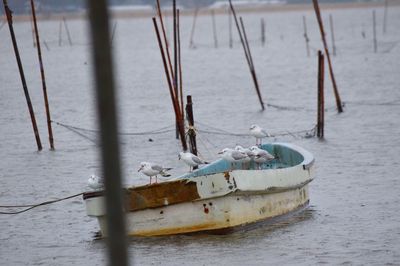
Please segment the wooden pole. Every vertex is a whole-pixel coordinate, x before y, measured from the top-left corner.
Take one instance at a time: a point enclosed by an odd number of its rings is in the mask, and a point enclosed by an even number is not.
[[[318,0],[313,0],[313,4],[319,26],[320,32],[324,47],[326,58],[327,56],[329,71],[333,87],[334,93],[336,99],[336,103],[338,112],[339,113],[343,112],[343,110],[340,97],[336,83],[334,75],[331,61],[327,44],[323,25],[319,7]]]
[[[232,48],[233,47],[233,43],[232,28],[232,12],[230,6],[228,9],[229,30],[229,48]]]
[[[232,3],[231,0],[229,0],[229,2],[232,13],[238,32],[244,51],[246,59],[248,63],[250,71],[255,87],[261,106],[262,110],[265,110],[264,104],[259,90],[257,78],[255,72],[254,67],[251,56],[250,51],[248,46],[248,42],[247,42],[247,46],[244,39],[245,37],[247,41],[247,39],[245,32],[242,33],[246,36],[243,37],[240,28],[238,20],[236,16],[236,12],[235,11]],[[244,26],[242,22],[242,28],[244,32]]]
[[[199,9],[197,6],[194,12],[194,14],[192,26],[190,36],[189,48],[195,48],[194,42],[193,41],[195,29],[197,17]]]
[[[62,21],[60,21],[59,26],[59,39],[58,43],[60,47],[62,44]]]
[[[265,46],[265,23],[264,18],[261,18],[261,42],[262,46]]]
[[[376,29],[376,13],[374,9],[373,11],[373,41],[374,49],[374,53],[377,53],[378,49],[377,44]]]
[[[105,0],[88,0],[88,5],[90,21],[91,37],[93,45],[93,52],[94,70],[96,91],[98,119],[100,130],[102,168],[105,181],[105,190],[106,220],[108,235],[106,239],[108,246],[108,256],[109,260],[108,265],[119,265],[124,266],[129,264],[127,253],[127,241],[125,227],[125,220],[123,208],[124,204],[121,185],[121,171],[118,133],[118,127],[116,102],[113,67],[113,63],[111,51],[110,35],[107,4]]]
[[[173,22],[174,50],[174,72],[173,81],[174,91],[179,110],[180,110],[179,104],[179,100],[178,81],[178,77],[176,73],[178,73],[178,53],[177,48],[178,50],[177,43],[177,15],[176,0],[173,0]],[[179,129],[178,122],[176,122],[176,139],[180,138],[179,137]]]
[[[194,123],[193,108],[192,99],[191,95],[188,95],[187,98],[186,110],[187,118],[189,126],[188,134],[189,138],[189,142],[190,152],[195,155],[197,156],[198,155],[196,139],[196,133],[194,127]],[[197,166],[193,168],[193,169],[197,169]]]
[[[218,48],[218,46],[217,32],[216,25],[215,14],[214,10],[211,10],[211,14],[212,22],[213,30],[214,46],[216,48]]]
[[[322,138],[324,137],[324,57],[321,51],[318,51],[318,105],[317,126],[317,137]]]
[[[177,34],[178,42],[177,40],[178,46],[178,54],[179,78],[179,87],[180,103],[182,118],[184,121],[184,111],[183,92],[182,71],[181,54],[181,50],[180,31],[180,11],[178,8],[177,13]]]
[[[254,65],[248,41],[247,36],[242,18],[243,17],[240,17],[240,21],[244,38],[244,42],[243,44],[245,48],[245,54],[247,50],[247,54],[248,60],[250,63],[250,70],[252,78],[254,83],[258,98],[260,102],[262,110],[265,110],[264,104],[260,91],[258,81],[256,74]]]
[[[42,146],[37,126],[34,112],[29,93],[27,86],[25,77],[21,60],[19,53],[18,47],[12,23],[13,23],[12,18],[12,12],[9,7],[8,4],[7,0],[3,0],[4,7],[7,20],[9,27],[11,37],[15,54],[18,67],[23,88],[31,120],[36,141],[37,147],[39,151],[42,150]]]
[[[165,30],[165,26],[163,22],[163,18],[162,14],[159,0],[157,0],[156,5],[157,3],[157,11],[160,22],[163,35],[164,41],[166,48],[167,59],[168,61],[169,71],[172,79],[174,79],[174,72],[172,66],[170,54],[169,49],[169,44],[167,39],[167,35]]]
[[[71,37],[67,23],[66,19],[64,16],[63,19],[64,25],[67,35],[70,46],[72,46],[72,41]]]
[[[185,138],[184,126],[183,121],[179,107],[179,103],[177,102],[177,98],[175,97],[172,83],[171,78],[168,72],[168,68],[163,46],[155,17],[152,18],[156,33],[163,62],[168,85],[171,99],[173,106],[179,130],[180,138],[183,150],[183,151],[187,151],[187,144]]]
[[[305,39],[306,47],[307,57],[310,57],[309,39],[307,32],[306,18],[307,17],[303,16],[303,23],[304,33],[303,35]]]
[[[332,48],[332,52],[333,56],[336,56],[336,48],[335,44],[334,29],[333,21],[332,16],[330,13],[329,16],[330,28],[331,34]]]
[[[387,19],[388,4],[388,0],[385,0],[384,7],[383,25],[383,34],[385,34],[386,33]]]
[[[35,9],[34,0],[30,0],[31,3],[31,7],[33,22],[37,48],[39,64],[40,66],[40,72],[41,76],[43,93],[45,105],[46,114],[48,131],[50,147],[51,150],[54,150],[54,140],[52,131],[51,120],[49,104],[48,99],[46,82],[43,63],[42,58],[40,41],[39,34],[36,17]]]

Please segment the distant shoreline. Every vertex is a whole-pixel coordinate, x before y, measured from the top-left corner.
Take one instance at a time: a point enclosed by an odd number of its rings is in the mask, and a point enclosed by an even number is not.
[[[247,6],[241,6],[239,5],[235,7],[238,12],[243,13],[270,13],[281,12],[304,11],[313,10],[313,4],[285,4],[281,5],[277,4],[263,4],[265,5]],[[384,1],[379,2],[366,2],[336,3],[326,3],[320,4],[321,10],[351,9],[358,8],[384,8]],[[119,10],[111,10],[111,13],[114,18],[129,19],[142,18],[155,16],[156,14],[155,10],[150,9],[141,9]],[[81,11],[81,12],[42,14],[37,14],[38,20],[59,20],[64,17],[68,19],[86,19],[87,15],[86,11]],[[215,14],[228,14],[227,7],[212,8],[203,8],[199,10],[198,15],[210,15],[210,10],[214,10]],[[31,19],[31,16],[25,14],[23,15],[13,15],[13,21],[17,22],[22,21],[27,21]],[[192,16],[194,13],[194,9],[180,11],[182,16]],[[392,6],[400,6],[400,1],[389,1],[389,8]],[[172,16],[172,11],[168,10],[163,10],[163,15],[168,16]]]

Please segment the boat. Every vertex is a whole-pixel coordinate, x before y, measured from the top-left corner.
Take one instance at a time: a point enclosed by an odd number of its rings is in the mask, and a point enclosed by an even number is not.
[[[311,153],[296,145],[284,143],[272,143],[259,146],[273,155],[276,159],[260,165],[253,162],[230,163],[221,159],[211,163],[201,168],[170,180],[155,184],[124,188],[124,211],[126,215],[127,233],[132,236],[157,236],[178,234],[205,233],[225,234],[248,226],[278,218],[306,208],[309,203],[308,184],[313,180],[314,172],[314,158]],[[105,238],[108,234],[106,224],[106,217],[104,191],[85,191],[83,198],[85,202],[87,214],[98,219],[101,235]]]

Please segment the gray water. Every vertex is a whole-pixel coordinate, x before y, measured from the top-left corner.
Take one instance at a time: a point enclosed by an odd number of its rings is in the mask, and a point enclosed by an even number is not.
[[[400,7],[391,7],[389,11],[387,33],[382,33],[383,9],[377,8],[378,53],[373,53],[372,30],[372,8],[323,10],[326,24],[328,12],[334,16],[337,54],[332,60],[340,93],[345,104],[344,113],[337,115],[330,79],[326,74],[326,117],[325,140],[287,136],[278,136],[267,140],[295,143],[312,152],[316,159],[316,178],[310,185],[310,205],[308,209],[274,225],[261,226],[249,231],[222,236],[176,236],[156,238],[134,238],[129,241],[129,256],[133,265],[299,265],[330,264],[369,265],[400,264],[400,165],[398,159],[400,140],[399,114],[400,110],[399,64],[400,60]],[[234,49],[228,47],[228,18],[224,15],[217,16],[219,48],[213,49],[211,17],[199,16],[194,39],[197,49],[188,49],[192,17],[182,17],[182,44],[184,92],[193,96],[195,117],[199,129],[209,130],[213,127],[236,133],[246,133],[251,124],[257,123],[273,134],[313,128],[316,120],[317,49],[322,48],[314,13],[310,10],[302,11],[243,14],[264,102],[296,109],[286,110],[269,107],[262,113],[236,32]],[[0,205],[30,204],[63,197],[87,190],[86,183],[90,173],[100,174],[99,150],[95,142],[96,134],[82,131],[86,138],[53,123],[56,151],[49,151],[42,93],[36,53],[33,47],[29,22],[14,23],[32,100],[45,150],[37,152],[7,27],[0,30],[0,185]],[[0,215],[0,265],[103,265],[107,262],[105,241],[94,239],[99,228],[96,220],[87,216],[82,198],[69,200],[37,208],[18,215]],[[119,98],[120,132],[144,132],[165,127],[173,128],[174,116],[151,18],[114,19],[117,24],[114,46]],[[89,129],[97,129],[92,82],[91,48],[86,20],[68,20],[73,46],[69,46],[64,29],[62,47],[58,46],[59,21],[39,21],[41,38],[48,43],[50,50],[42,46],[53,121]],[[140,161],[153,161],[173,168],[172,175],[179,175],[189,169],[176,159],[180,144],[174,137],[174,131],[161,135],[121,136],[124,181],[125,185],[144,184],[149,180],[137,172]],[[199,149],[203,157],[210,161],[216,159],[218,150],[238,144],[247,146],[255,144],[254,138],[199,133]],[[307,17],[312,56],[307,58],[302,26],[302,15]],[[259,26],[261,16],[265,18],[267,26],[267,44],[261,48]]]

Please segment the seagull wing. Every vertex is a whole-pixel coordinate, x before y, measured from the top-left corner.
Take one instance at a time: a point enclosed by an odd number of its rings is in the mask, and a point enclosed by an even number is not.
[[[236,151],[232,151],[232,153],[231,154],[233,159],[238,160],[242,159],[248,156],[242,153],[243,152]]]
[[[197,164],[204,164],[204,163],[200,158],[196,156],[192,156],[193,163],[194,162]]]
[[[152,163],[151,168],[152,170],[159,171],[159,172],[163,171],[164,168],[159,165],[153,164]]]

